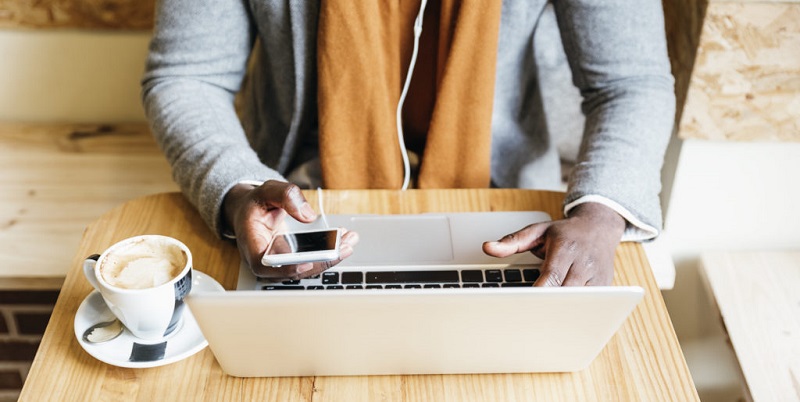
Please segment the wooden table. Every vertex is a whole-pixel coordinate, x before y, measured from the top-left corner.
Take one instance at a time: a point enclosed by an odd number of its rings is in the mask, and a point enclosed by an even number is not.
[[[703,254],[702,271],[707,285],[720,312],[725,328],[738,360],[745,380],[748,399],[756,401],[800,401],[800,251],[770,251],[766,252],[719,252]]]
[[[74,335],[73,322],[79,304],[92,290],[81,272],[83,258],[127,237],[147,233],[166,234],[180,239],[192,250],[196,267],[214,277],[228,289],[234,289],[238,273],[238,253],[234,245],[217,239],[204,224],[192,206],[180,194],[172,193],[142,198],[126,203],[107,213],[88,227],[65,280],[60,296],[21,395],[21,401],[80,400],[170,401],[175,400],[386,401],[524,401],[528,400],[565,401],[670,401],[699,400],[664,304],[641,247],[629,242],[618,247],[615,264],[615,283],[619,285],[640,285],[646,290],[645,298],[589,368],[577,373],[486,375],[368,376],[352,377],[260,378],[241,379],[224,375],[209,349],[177,363],[152,369],[128,369],[111,366],[96,360],[81,349]],[[561,216],[562,193],[494,189],[490,190],[413,190],[405,192],[388,190],[325,191],[326,213],[398,213],[542,210],[555,217]],[[305,194],[311,200],[317,199],[313,191]]]

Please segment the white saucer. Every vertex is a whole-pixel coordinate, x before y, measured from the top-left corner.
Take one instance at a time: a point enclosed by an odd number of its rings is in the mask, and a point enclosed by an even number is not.
[[[184,359],[204,349],[208,344],[201,332],[194,317],[188,308],[184,308],[182,327],[160,341],[145,341],[135,337],[126,329],[115,339],[102,343],[89,343],[83,340],[83,333],[91,326],[100,322],[110,321],[115,318],[103,300],[99,292],[95,290],[86,297],[77,310],[74,322],[74,329],[76,338],[83,349],[92,356],[101,361],[115,366],[131,368],[142,368],[162,366]],[[192,292],[199,291],[205,292],[225,290],[215,279],[199,271],[193,270]],[[163,350],[163,353],[155,353],[156,356],[141,358],[141,352],[135,362],[130,360],[134,346],[138,348]],[[166,345],[159,345],[166,342]]]

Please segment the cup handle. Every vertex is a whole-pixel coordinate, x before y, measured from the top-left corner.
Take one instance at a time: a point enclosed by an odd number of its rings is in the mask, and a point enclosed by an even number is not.
[[[92,286],[99,291],[99,286],[94,270],[95,266],[100,255],[94,254],[85,259],[83,266],[84,275]]]

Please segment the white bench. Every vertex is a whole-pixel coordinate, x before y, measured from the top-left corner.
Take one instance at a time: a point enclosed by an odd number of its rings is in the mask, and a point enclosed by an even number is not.
[[[702,274],[721,315],[724,326],[739,363],[750,399],[756,401],[800,401],[800,250],[796,251],[734,252],[705,253],[702,258]]]

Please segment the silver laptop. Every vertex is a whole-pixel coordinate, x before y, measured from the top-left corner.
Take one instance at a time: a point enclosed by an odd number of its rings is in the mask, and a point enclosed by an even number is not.
[[[241,266],[237,291],[192,293],[186,300],[223,371],[237,377],[348,375],[565,372],[587,368],[644,295],[641,287],[533,288],[541,261],[529,253],[498,259],[482,254],[481,242],[496,239],[532,223],[551,219],[543,212],[492,212],[484,213],[446,213],[411,215],[329,215],[328,224],[358,231],[361,239],[353,255],[340,265],[313,278],[275,283],[258,280],[245,266]]]

